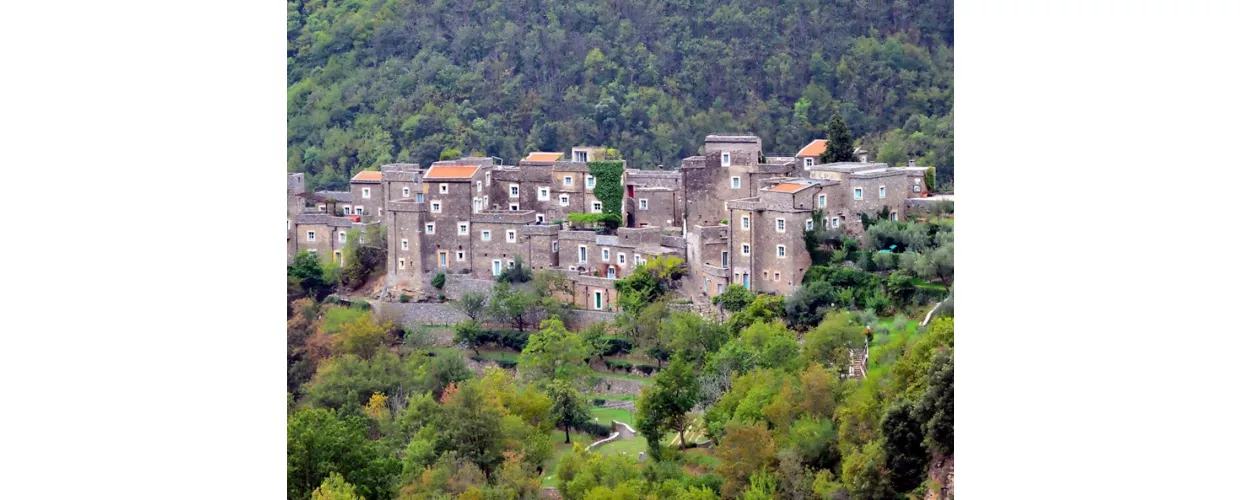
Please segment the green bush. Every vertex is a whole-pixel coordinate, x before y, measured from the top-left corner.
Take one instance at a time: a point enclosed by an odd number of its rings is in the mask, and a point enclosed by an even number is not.
[[[574,427],[580,431],[595,437],[606,438],[612,433],[612,427],[590,420]]]
[[[594,398],[593,397],[592,402],[594,406],[603,406],[608,403],[606,399],[598,398]]]
[[[408,294],[402,293],[399,298],[400,303],[409,303],[412,297]]]
[[[571,213],[566,216],[566,220],[575,228],[596,227],[602,227],[608,229],[615,229],[619,227],[621,223],[621,219],[619,215],[610,213]]]
[[[440,272],[432,279],[431,284],[436,288],[442,290],[446,283],[446,276],[444,272]]]

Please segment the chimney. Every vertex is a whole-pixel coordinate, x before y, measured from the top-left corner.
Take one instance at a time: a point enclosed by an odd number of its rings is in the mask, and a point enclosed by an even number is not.
[[[909,159],[908,163],[908,167],[915,167],[915,160],[913,159]]]

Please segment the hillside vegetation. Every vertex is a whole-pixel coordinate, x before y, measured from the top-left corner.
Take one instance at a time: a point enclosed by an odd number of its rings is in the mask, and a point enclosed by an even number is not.
[[[757,133],[768,152],[791,154],[813,138],[824,136],[828,118],[837,110],[878,161],[902,162],[911,157],[936,168],[941,183],[952,181],[953,5],[950,0],[882,0],[863,2],[692,0],[611,2],[498,0],[417,2],[402,0],[296,0],[288,2],[288,170],[308,172],[310,187],[340,189],[354,172],[397,160],[426,164],[444,157],[474,154],[502,157],[509,165],[531,150],[564,151],[575,145],[606,145],[617,148],[632,168],[673,168],[683,157],[695,155],[706,133]]]

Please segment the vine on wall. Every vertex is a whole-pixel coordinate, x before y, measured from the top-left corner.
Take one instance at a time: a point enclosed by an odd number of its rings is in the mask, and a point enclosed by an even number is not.
[[[622,175],[624,162],[620,161],[597,161],[587,163],[591,175],[595,177],[594,195],[602,202],[604,213],[613,214],[617,216],[621,216],[621,205],[623,197]]]

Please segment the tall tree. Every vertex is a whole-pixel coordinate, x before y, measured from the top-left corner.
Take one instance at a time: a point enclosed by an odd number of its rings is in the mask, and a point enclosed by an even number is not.
[[[883,436],[883,447],[886,458],[886,465],[890,473],[892,485],[896,492],[901,493],[907,492],[918,486],[925,478],[929,456],[923,443],[924,435],[920,422],[915,418],[913,404],[906,401],[899,401],[888,408],[880,424],[880,428]]]
[[[561,427],[564,431],[566,445],[571,443],[569,432],[571,428],[577,427],[589,420],[589,413],[584,399],[579,392],[567,381],[557,380],[547,384],[546,391],[552,402],[551,411],[551,419],[557,427]]]
[[[842,116],[837,112],[831,118],[827,128],[828,141],[826,149],[819,159],[823,163],[846,162],[856,161],[854,154],[853,137]]]
[[[577,383],[589,370],[586,361],[591,354],[577,334],[568,331],[557,317],[542,322],[540,331],[531,335],[518,359],[519,368],[523,375],[536,384],[540,384],[558,381]]]
[[[672,429],[679,433],[680,449],[685,447],[684,432],[688,422],[687,414],[699,400],[699,387],[696,374],[692,365],[678,354],[672,360],[670,364],[656,375],[652,384],[644,388],[637,403],[638,413],[638,429],[646,440],[653,456],[660,458],[660,441],[663,434]]]

